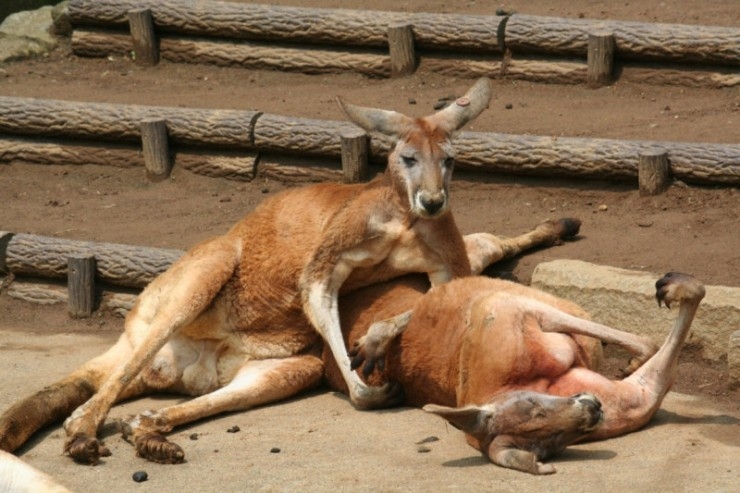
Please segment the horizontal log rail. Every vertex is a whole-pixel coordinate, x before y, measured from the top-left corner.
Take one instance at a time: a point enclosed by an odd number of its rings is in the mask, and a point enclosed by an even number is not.
[[[609,32],[614,34],[616,56],[620,59],[729,65],[740,66],[740,29],[729,27],[562,18],[514,14],[506,17],[499,16],[420,13],[318,8],[304,8],[228,2],[207,2],[196,0],[70,0],[69,7],[71,22],[76,27],[102,27],[128,29],[128,11],[150,9],[157,33],[294,43],[327,44],[341,46],[388,47],[388,26],[402,24],[412,25],[416,49],[428,51],[480,52],[499,55],[506,49],[519,53],[542,53],[586,57],[589,34]]]
[[[332,46],[321,47],[315,46],[278,45],[255,41],[187,37],[180,35],[165,34],[158,37],[159,58],[172,63],[188,63],[315,74],[353,72],[376,78],[392,76],[392,60],[388,53],[377,49],[343,49]],[[531,59],[514,57],[480,58],[441,56],[438,52],[426,54],[420,58],[417,65],[432,72],[455,77],[477,78],[482,76],[561,84],[580,84],[588,82],[586,61],[570,58]],[[731,87],[740,85],[740,72],[730,67],[706,67],[699,71],[696,65],[670,66],[651,66],[635,62],[620,63],[619,78],[636,82],[695,87]],[[132,36],[124,32],[84,28],[78,28],[72,34],[72,48],[77,55],[90,57],[127,56],[136,50]]]
[[[224,38],[281,41],[299,43],[383,47],[387,46],[387,30],[389,25],[403,23],[413,25],[416,47],[424,49],[450,49],[472,51],[501,52],[497,34],[504,17],[477,15],[439,14],[292,7],[228,2],[208,2],[197,0],[72,0],[69,4],[70,20],[74,26],[111,27],[124,29],[128,27],[128,11],[136,9],[150,9],[158,32]]]
[[[582,56],[588,51],[588,33],[613,33],[617,58],[628,60],[740,65],[740,28],[732,27],[636,22],[608,20],[573,19],[515,14],[508,19],[505,32],[506,47],[515,52],[543,53]]]
[[[210,175],[248,179],[259,174],[260,155],[284,154],[318,158],[340,159],[342,152],[341,136],[357,133],[358,128],[348,122],[291,117],[251,111],[198,109],[77,102],[28,98],[0,97],[0,162],[19,160],[54,164],[73,159],[72,164],[88,159],[92,162],[116,161],[130,154],[140,144],[142,120],[156,118],[166,120],[170,144],[174,146],[175,164],[196,170],[203,169]],[[740,185],[740,144],[690,143],[517,135],[500,133],[461,132],[456,139],[457,163],[462,168],[514,174],[574,176],[584,178],[617,178],[638,181],[639,155],[659,149],[666,150],[672,177],[688,182]],[[370,139],[369,154],[378,162],[388,154],[388,143],[381,139]]]
[[[68,262],[69,257],[90,255],[95,257],[97,280],[114,285],[135,288],[143,288],[181,256],[184,252],[180,250],[134,246],[122,244],[89,242],[28,234],[16,234],[0,231],[0,272],[21,276],[58,279],[67,278]]]

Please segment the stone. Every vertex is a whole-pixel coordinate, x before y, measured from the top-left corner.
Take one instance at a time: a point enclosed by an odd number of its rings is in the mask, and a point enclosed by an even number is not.
[[[35,10],[18,12],[10,15],[0,25],[0,62],[21,59],[44,54],[58,45],[58,41],[51,32],[52,22],[52,6],[48,6]]]
[[[539,264],[532,274],[532,286],[578,303],[589,312],[593,320],[615,328],[651,337],[657,343],[662,343],[671,328],[677,312],[675,308],[669,310],[657,307],[654,284],[662,275],[653,273],[603,266],[575,260],[558,260]],[[699,349],[703,358],[717,362],[728,359],[728,345],[731,333],[740,329],[740,288],[719,286],[706,286],[706,295],[697,313],[687,343]]]

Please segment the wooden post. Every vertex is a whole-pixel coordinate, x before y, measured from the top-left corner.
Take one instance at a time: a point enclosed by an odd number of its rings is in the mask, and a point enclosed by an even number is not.
[[[135,62],[142,65],[149,66],[156,65],[159,60],[159,49],[151,13],[149,9],[137,9],[128,11],[129,26],[134,48]]]
[[[0,273],[9,273],[6,264],[6,258],[8,246],[10,242],[14,235],[14,233],[4,231],[0,231]]]
[[[343,134],[341,137],[341,153],[342,167],[344,175],[344,181],[348,183],[355,183],[365,181],[369,178],[369,167],[368,163],[369,147],[369,141],[368,136],[365,132],[359,131],[354,133]]]
[[[658,195],[667,189],[670,185],[669,164],[666,150],[658,149],[659,150],[645,151],[639,155],[638,172],[639,189],[641,196],[647,196]]]
[[[591,33],[588,38],[587,67],[587,84],[591,87],[598,87],[610,84],[613,78],[613,74],[615,43],[614,33]]]
[[[90,316],[93,311],[95,299],[95,281],[96,261],[94,255],[75,255],[67,258],[68,274],[68,300],[69,312],[72,317],[79,318]]]
[[[153,118],[140,121],[140,126],[145,167],[146,167],[148,178],[153,181],[161,181],[169,176],[171,169],[170,153],[168,143],[167,125],[165,120]]]
[[[392,24],[388,26],[387,33],[389,46],[391,66],[391,76],[395,77],[408,75],[414,73],[416,66],[416,57],[414,43],[414,36],[412,26],[408,24]]]

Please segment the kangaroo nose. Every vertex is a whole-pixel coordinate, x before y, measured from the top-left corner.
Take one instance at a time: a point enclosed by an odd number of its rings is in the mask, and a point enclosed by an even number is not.
[[[420,198],[420,202],[422,206],[429,216],[433,216],[440,212],[443,208],[445,204],[445,197],[443,193],[439,193],[430,196],[428,195],[422,195]]]

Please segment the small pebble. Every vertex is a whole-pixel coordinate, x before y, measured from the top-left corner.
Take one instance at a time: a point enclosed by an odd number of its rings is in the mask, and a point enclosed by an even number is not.
[[[428,447],[424,446],[421,446],[417,448],[417,452],[420,453],[427,453],[431,451],[432,450]]]
[[[421,444],[435,442],[439,440],[439,438],[435,436],[430,436],[423,439],[418,442],[415,443],[417,444]]]
[[[268,193],[269,193],[269,189],[265,187],[261,189],[261,193],[265,194]]]
[[[506,103],[505,108],[508,110],[513,109],[513,104],[511,103]]]
[[[236,426],[233,426],[228,429],[227,430],[228,433],[236,433],[240,431],[240,427],[235,425]]]
[[[273,447],[272,449],[271,447],[270,453],[276,454],[281,452],[281,449],[277,447]]]
[[[416,102],[415,98],[409,98],[408,100],[408,104],[411,105],[415,105],[417,104],[417,100]]]
[[[148,480],[148,474],[144,471],[138,471],[134,473],[133,473],[132,477],[133,481],[140,483]]]
[[[603,212],[608,210],[608,206],[606,204],[602,204],[598,206],[598,210]]]
[[[198,440],[199,437],[197,433],[193,433],[189,435],[189,439],[192,440]]]

